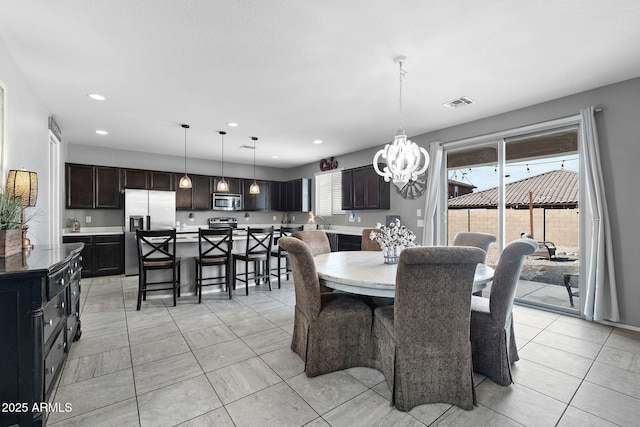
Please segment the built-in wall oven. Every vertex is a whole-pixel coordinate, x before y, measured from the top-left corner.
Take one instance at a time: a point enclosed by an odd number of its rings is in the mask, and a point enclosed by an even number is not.
[[[229,211],[237,211],[241,210],[241,194],[221,193],[213,193],[212,198],[212,210]]]

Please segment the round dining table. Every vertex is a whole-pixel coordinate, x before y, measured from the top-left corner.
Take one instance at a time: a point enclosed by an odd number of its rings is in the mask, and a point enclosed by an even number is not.
[[[340,251],[317,255],[314,257],[317,273],[321,284],[333,289],[356,294],[380,297],[395,298],[395,284],[397,264],[385,264],[382,253],[378,251]],[[478,264],[475,273],[472,291],[474,293],[481,291],[491,282],[494,272],[492,268],[484,264]]]

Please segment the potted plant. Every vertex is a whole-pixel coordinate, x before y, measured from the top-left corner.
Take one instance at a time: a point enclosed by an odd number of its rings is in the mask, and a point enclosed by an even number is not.
[[[22,249],[22,243],[23,207],[20,198],[17,198],[5,191],[0,191],[0,258],[4,258],[20,252]]]

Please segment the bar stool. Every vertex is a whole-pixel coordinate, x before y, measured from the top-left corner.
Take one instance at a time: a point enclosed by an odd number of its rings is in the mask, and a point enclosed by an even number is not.
[[[224,285],[228,291],[230,300],[232,297],[232,293],[230,284],[231,270],[231,255],[233,244],[233,230],[230,228],[206,229],[199,229],[198,237],[199,249],[199,253],[198,257],[194,257],[196,278],[196,295],[198,295],[198,302],[201,303],[202,299],[202,286]],[[203,267],[221,267],[224,266],[224,275],[220,275],[208,277],[203,277]]]
[[[271,250],[272,246],[274,226],[263,228],[255,228],[249,227],[247,231],[247,236],[245,252],[241,254],[237,253],[232,254],[233,264],[234,290],[236,286],[236,281],[240,281],[245,283],[246,291],[246,295],[248,295],[248,284],[251,277],[258,286],[259,281],[266,280],[269,285],[269,290],[271,290],[270,273]],[[237,261],[244,261],[245,267],[244,273],[237,273]],[[249,262],[253,262],[253,271],[249,272]],[[244,280],[238,277],[244,276]]]
[[[276,272],[271,274],[276,276],[278,280],[278,288],[281,288],[281,276],[282,266],[281,262],[283,258],[285,262],[284,270],[286,275],[286,279],[289,280],[289,273],[291,272],[289,259],[288,254],[285,250],[278,246],[270,252],[272,256],[277,258],[277,267],[271,270]],[[276,245],[280,237],[284,237],[291,236],[292,232],[302,231],[305,227],[301,225],[302,226],[286,227],[281,227],[279,236],[273,239]]]
[[[141,302],[146,299],[146,293],[151,292],[168,290],[172,290],[173,294],[173,305],[176,306],[176,297],[180,297],[180,266],[181,258],[176,256],[176,232],[174,228],[170,230],[136,230],[136,236],[138,249],[139,271],[139,290],[137,304],[137,310],[141,310]],[[147,282],[147,273],[150,271],[158,271],[161,270],[171,270],[172,274],[172,280],[166,281]],[[154,288],[150,289],[149,286],[154,286],[157,285],[171,285],[170,287]]]

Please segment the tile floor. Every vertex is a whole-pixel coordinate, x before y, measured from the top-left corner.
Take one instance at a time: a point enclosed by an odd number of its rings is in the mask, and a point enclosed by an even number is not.
[[[521,358],[513,367],[515,384],[503,388],[480,376],[476,377],[478,406],[471,412],[446,404],[422,405],[407,413],[396,411],[389,403],[390,392],[380,372],[367,368],[355,368],[311,378],[305,376],[301,359],[289,349],[293,320],[294,293],[292,283],[284,282],[281,290],[250,289],[249,297],[240,292],[230,301],[221,293],[205,295],[203,304],[197,304],[196,297],[183,296],[175,308],[169,300],[155,299],[144,302],[141,312],[136,311],[136,277],[112,277],[82,280],[82,339],[73,344],[55,395],[56,402],[73,404],[71,413],[51,413],[47,426],[350,426],[587,426],[638,426],[640,417],[640,333],[587,322],[574,318],[521,307],[514,308],[516,334]]]

